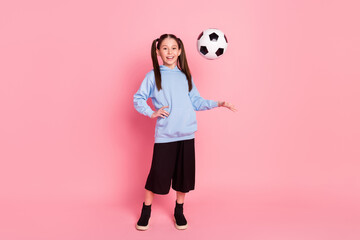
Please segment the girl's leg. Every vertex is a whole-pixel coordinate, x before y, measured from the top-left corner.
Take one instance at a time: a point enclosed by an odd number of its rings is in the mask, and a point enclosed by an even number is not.
[[[186,193],[181,192],[177,191],[177,203],[181,204],[184,203],[185,195]]]
[[[154,194],[150,191],[146,189],[145,197],[145,201],[143,204],[140,217],[136,225],[136,229],[141,230],[147,230],[149,227],[149,221],[151,214],[151,206]]]
[[[186,229],[187,227],[187,221],[183,213],[183,207],[184,203],[185,193],[177,191],[177,197],[174,211],[175,227],[180,230]]]
[[[154,197],[154,193],[146,189],[145,190],[145,205],[151,205]]]

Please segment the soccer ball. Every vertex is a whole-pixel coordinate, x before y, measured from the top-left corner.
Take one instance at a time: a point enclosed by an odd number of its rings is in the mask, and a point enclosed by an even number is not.
[[[200,33],[200,34],[197,41],[197,47],[198,51],[201,55],[207,59],[216,59],[222,56],[225,52],[227,48],[228,42],[226,37],[224,33],[221,31],[217,29],[211,28],[212,29],[207,29]]]

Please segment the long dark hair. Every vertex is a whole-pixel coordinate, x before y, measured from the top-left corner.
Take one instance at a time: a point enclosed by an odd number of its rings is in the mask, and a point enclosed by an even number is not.
[[[173,38],[177,43],[180,50],[181,48],[181,53],[178,58],[177,61],[177,65],[180,70],[185,74],[188,82],[189,90],[190,92],[192,88],[191,75],[190,70],[187,61],[184,46],[180,38],[177,38],[175,35],[171,34],[163,34],[158,38],[154,40],[153,41],[151,49],[151,55],[153,64],[153,68],[155,76],[155,80],[156,84],[158,90],[162,89],[161,84],[161,78],[160,69],[157,57],[156,49],[160,50],[160,46],[162,42],[165,38]]]

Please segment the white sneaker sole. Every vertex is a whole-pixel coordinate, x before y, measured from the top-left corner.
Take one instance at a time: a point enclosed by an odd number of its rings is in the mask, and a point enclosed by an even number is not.
[[[174,216],[174,220],[175,226],[178,230],[183,230],[187,229],[188,225],[186,224],[187,225],[182,225],[180,226],[176,224],[176,220]]]
[[[145,226],[140,226],[136,224],[136,229],[139,230],[143,231],[148,229],[150,224],[150,221],[151,217],[150,217],[147,225]]]

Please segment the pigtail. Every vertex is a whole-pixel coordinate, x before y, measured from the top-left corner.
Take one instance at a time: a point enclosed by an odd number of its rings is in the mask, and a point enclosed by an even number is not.
[[[153,69],[155,76],[155,80],[157,89],[160,91],[161,89],[161,76],[160,69],[157,56],[156,50],[156,46],[157,42],[159,39],[155,39],[152,44],[151,50],[151,54],[153,65]]]
[[[185,74],[188,81],[189,91],[189,93],[192,89],[191,73],[188,65],[186,55],[184,46],[182,40],[179,38],[177,38],[177,42],[179,43],[179,48],[181,49],[181,53],[178,58],[178,66],[181,71]]]

